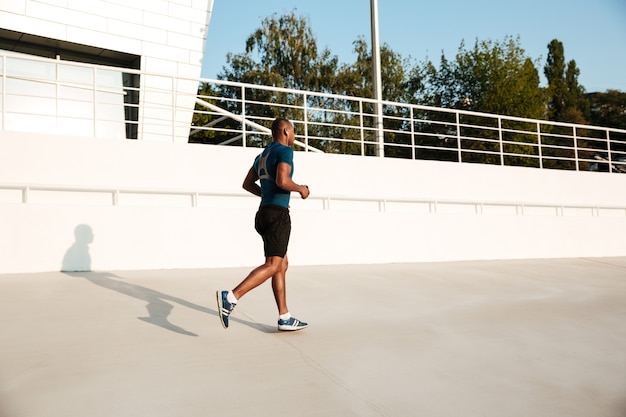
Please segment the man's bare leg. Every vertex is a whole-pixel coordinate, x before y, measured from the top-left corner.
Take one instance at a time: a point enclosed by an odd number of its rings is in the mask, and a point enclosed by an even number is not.
[[[233,290],[233,294],[238,300],[251,290],[262,284],[268,279],[276,274],[280,271],[283,260],[283,258],[276,256],[265,257],[267,258],[264,264],[259,266],[249,273],[249,275]]]
[[[278,310],[280,316],[289,312],[286,301],[286,272],[288,268],[288,259],[287,254],[282,260],[279,271],[274,274],[272,278],[272,287]]]

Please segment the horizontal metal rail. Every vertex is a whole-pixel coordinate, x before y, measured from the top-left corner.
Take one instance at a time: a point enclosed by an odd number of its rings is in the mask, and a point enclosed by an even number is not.
[[[533,209],[547,209],[555,216],[565,216],[568,210],[585,210],[593,217],[601,217],[603,211],[609,211],[614,215],[626,217],[626,206],[619,206],[595,204],[531,202],[509,201],[467,200],[432,198],[411,198],[365,197],[338,195],[322,195],[320,196],[310,196],[310,200],[321,202],[320,210],[335,210],[335,204],[356,203],[354,209],[358,210],[359,203],[374,205],[377,211],[384,212],[396,211],[393,205],[402,205],[415,208],[419,206],[426,207],[425,212],[431,214],[447,214],[451,212],[445,209],[455,206],[465,208],[463,214],[489,215],[487,208],[503,207],[511,209],[510,213],[520,216],[531,214]],[[106,194],[109,206],[122,206],[120,196],[129,195],[162,196],[180,196],[186,198],[186,206],[190,208],[197,208],[199,197],[249,199],[253,207],[258,201],[248,193],[240,192],[218,192],[214,191],[152,188],[100,187],[67,186],[63,185],[41,184],[20,184],[0,183],[0,204],[32,204],[32,195],[39,192],[90,194]],[[20,194],[20,198],[2,198],[2,191],[16,191]],[[146,205],[160,206],[152,201]]]

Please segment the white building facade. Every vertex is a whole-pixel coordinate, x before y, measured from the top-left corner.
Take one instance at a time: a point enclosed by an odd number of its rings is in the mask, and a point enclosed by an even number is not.
[[[19,59],[6,58],[2,65],[7,76],[6,95],[3,111],[4,130],[84,136],[187,142],[193,106],[198,84],[213,0],[3,0],[0,4],[0,50],[21,54]],[[67,67],[62,64],[66,61],[81,62],[126,68],[119,72],[102,69]],[[173,99],[178,106],[190,110],[173,115],[169,114]],[[133,113],[134,126],[124,126],[124,111]],[[41,61],[35,57],[56,58],[58,62]],[[140,78],[138,70],[152,74]],[[29,55],[33,60],[24,60]]]

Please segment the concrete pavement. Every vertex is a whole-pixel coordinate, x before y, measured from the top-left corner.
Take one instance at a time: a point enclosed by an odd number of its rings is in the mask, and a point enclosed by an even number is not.
[[[596,258],[338,266],[292,266],[288,274],[288,300],[293,315],[310,323],[310,328],[294,333],[278,333],[276,312],[268,282],[239,301],[228,330],[222,329],[216,311],[215,290],[234,287],[250,268],[187,270],[129,271],[0,275],[0,417],[47,417],[344,416],[511,417],[515,416],[626,417],[626,258]]]

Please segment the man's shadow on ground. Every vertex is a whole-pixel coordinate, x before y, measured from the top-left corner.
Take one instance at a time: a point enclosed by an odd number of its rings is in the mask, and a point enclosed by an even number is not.
[[[137,318],[143,321],[183,335],[192,336],[198,336],[197,334],[187,330],[169,321],[169,316],[174,307],[174,303],[200,312],[215,316],[215,320],[214,325],[221,327],[217,318],[218,314],[217,310],[193,303],[184,299],[177,297],[139,285],[127,282],[121,276],[108,272],[100,272],[85,271],[81,272],[64,272],[67,276],[82,278],[98,286],[109,289],[139,300],[145,301],[148,316]],[[260,331],[267,333],[273,333],[275,329],[266,325],[236,318],[231,316],[230,321],[246,325]],[[207,294],[210,298],[213,294]]]
[[[67,276],[82,278],[94,284],[146,302],[148,317],[137,317],[141,320],[180,334],[190,336],[198,336],[198,335],[170,322],[169,316],[174,307],[171,303],[175,303],[188,308],[218,317],[217,311],[149,288],[124,281],[124,278],[109,272],[91,272],[91,256],[88,245],[94,241],[94,235],[90,225],[82,224],[76,227],[74,231],[75,241],[66,252],[62,262],[62,270]],[[240,323],[264,332],[272,332],[270,327],[260,324],[231,317],[231,321]],[[216,318],[215,324],[220,325]]]
[[[124,281],[123,278],[115,274],[107,272],[64,272],[69,276],[82,278],[94,284],[146,302],[147,317],[137,317],[141,320],[180,334],[191,336],[196,336],[198,335],[170,322],[169,316],[174,307],[171,303],[175,303],[201,312],[217,316],[217,311],[190,302],[186,300],[163,293],[149,288]]]

